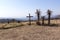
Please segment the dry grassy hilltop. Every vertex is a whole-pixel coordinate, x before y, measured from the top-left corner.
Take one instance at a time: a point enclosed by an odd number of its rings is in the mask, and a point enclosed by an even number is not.
[[[26,24],[29,22],[24,23],[26,22],[21,22],[23,23],[8,23],[10,24],[4,23],[0,23],[0,40],[60,40],[60,26],[44,26],[36,25],[33,21],[31,26],[30,24],[30,26]],[[60,24],[60,20],[51,20],[51,23]],[[8,27],[12,27],[7,29],[1,29],[3,28],[7,28]],[[44,22],[47,23],[47,21]]]

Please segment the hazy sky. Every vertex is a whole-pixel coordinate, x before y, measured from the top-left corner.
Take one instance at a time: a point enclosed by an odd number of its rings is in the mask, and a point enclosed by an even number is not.
[[[44,15],[46,15],[46,11],[49,9],[53,10],[52,11],[52,14],[57,15],[55,14],[60,14],[60,10],[59,12],[60,8],[60,0],[0,0],[0,17],[15,17],[13,18],[17,17],[16,18],[20,17],[24,17],[27,16],[30,12],[31,15],[35,15],[35,13],[36,9],[40,9],[41,10],[41,14]]]

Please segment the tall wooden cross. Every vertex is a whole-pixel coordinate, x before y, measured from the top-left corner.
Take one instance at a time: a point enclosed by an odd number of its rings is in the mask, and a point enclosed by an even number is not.
[[[31,17],[34,17],[30,15],[30,14],[29,12],[29,16],[27,16],[29,19],[29,25],[31,25]]]

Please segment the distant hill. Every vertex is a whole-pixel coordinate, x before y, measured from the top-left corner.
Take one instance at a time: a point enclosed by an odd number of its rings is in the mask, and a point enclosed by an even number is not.
[[[29,18],[23,17],[21,18],[0,18],[0,22],[5,23],[3,22],[8,22],[9,20],[9,22],[13,21],[13,19],[16,21],[22,21],[20,22],[24,21],[28,21]],[[57,16],[51,16],[51,19],[60,19],[60,15],[55,15]],[[35,16],[30,19],[32,20],[37,20],[37,16],[36,18]],[[48,19],[48,17],[45,17],[45,19]]]
[[[58,15],[54,18],[60,19],[60,15]]]

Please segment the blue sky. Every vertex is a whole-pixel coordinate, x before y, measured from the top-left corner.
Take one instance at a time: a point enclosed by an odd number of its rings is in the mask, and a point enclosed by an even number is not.
[[[59,15],[60,13],[60,0],[0,0],[0,17],[9,17],[18,18],[27,16],[30,12],[31,15],[35,15],[35,13],[36,9],[40,9],[41,11],[41,15],[47,15],[47,13],[46,13],[48,9],[52,10],[52,15]]]

